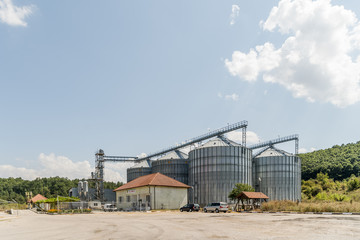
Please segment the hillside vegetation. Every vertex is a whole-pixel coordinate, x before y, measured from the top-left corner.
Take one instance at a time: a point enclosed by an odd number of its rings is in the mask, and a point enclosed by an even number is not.
[[[340,145],[336,145],[328,149],[315,151],[310,153],[303,154],[299,154],[302,161],[302,180],[316,179],[318,173],[328,174],[328,177],[335,180],[343,180],[348,178],[353,175],[360,176],[360,140],[359,142],[338,146]]]
[[[25,192],[32,192],[34,196],[40,194],[48,198],[54,198],[58,196],[68,196],[70,189],[77,186],[79,179],[71,180],[67,178],[57,177],[52,177],[48,178],[38,178],[34,180],[24,180],[21,178],[0,178],[0,199],[10,201],[14,200],[19,203],[26,203]],[[114,189],[122,185],[123,183],[104,182],[104,188]],[[89,187],[94,187],[94,182],[89,182]]]

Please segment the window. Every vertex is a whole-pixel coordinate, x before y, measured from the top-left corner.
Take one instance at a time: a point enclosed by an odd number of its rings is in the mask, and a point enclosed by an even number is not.
[[[118,202],[121,203],[123,202],[123,200],[122,196],[119,196],[118,198]]]
[[[130,196],[127,196],[127,202],[130,202]]]
[[[98,203],[94,203],[94,206],[98,206]]]
[[[146,195],[146,202],[150,202],[150,195]]]

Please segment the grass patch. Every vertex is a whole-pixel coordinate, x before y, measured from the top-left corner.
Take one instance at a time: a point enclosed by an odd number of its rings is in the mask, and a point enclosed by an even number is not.
[[[299,203],[294,202],[290,201],[271,201],[267,203],[263,203],[261,209],[264,211],[280,211],[303,212],[360,212],[360,203],[351,201],[347,202],[327,201],[306,201]]]
[[[22,210],[27,208],[27,205],[25,204],[9,203],[5,203],[7,204],[0,204],[0,211],[7,211],[11,209],[18,210]]]

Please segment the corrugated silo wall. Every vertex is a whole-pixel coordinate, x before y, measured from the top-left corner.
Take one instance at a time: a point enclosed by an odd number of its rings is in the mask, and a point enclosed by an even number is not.
[[[256,191],[262,192],[268,196],[271,200],[282,200],[301,201],[301,161],[299,157],[293,156],[270,156],[268,157],[259,157],[253,159],[253,181]]]
[[[162,160],[158,160],[153,162],[152,165],[152,173],[156,173],[159,172],[167,176],[175,179],[186,184],[188,184],[188,160],[186,159],[164,159]]]
[[[150,167],[140,167],[138,168],[128,168],[127,171],[127,182],[129,182],[139,177],[147,175],[152,173]]]
[[[189,153],[189,184],[194,189],[189,191],[189,201],[192,202],[198,203],[202,206],[212,202],[231,202],[228,198],[229,193],[234,187],[236,183],[243,183],[252,185],[252,150],[244,147],[234,146],[218,146],[214,147],[201,148],[193,150]]]

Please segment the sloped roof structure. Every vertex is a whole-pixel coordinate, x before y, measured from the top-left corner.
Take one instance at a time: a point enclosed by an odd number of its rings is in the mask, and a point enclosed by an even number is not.
[[[140,187],[147,186],[161,186],[174,187],[185,188],[189,188],[191,187],[187,185],[174,179],[164,175],[160,173],[155,173],[151,174],[139,177],[128,183],[123,185],[113,191],[118,191],[123,190]]]
[[[237,197],[237,198],[246,199],[268,199],[270,198],[263,193],[261,192],[241,192]]]
[[[281,156],[293,156],[293,154],[287,152],[276,148],[272,146],[271,146],[260,152],[255,155],[256,158],[264,157]]]
[[[144,160],[140,162],[129,168],[142,168],[140,167],[146,168],[150,168],[151,166],[151,161],[149,160]]]
[[[30,199],[29,202],[36,203],[37,201],[44,200],[48,199],[40,194],[37,194],[37,195]]]

